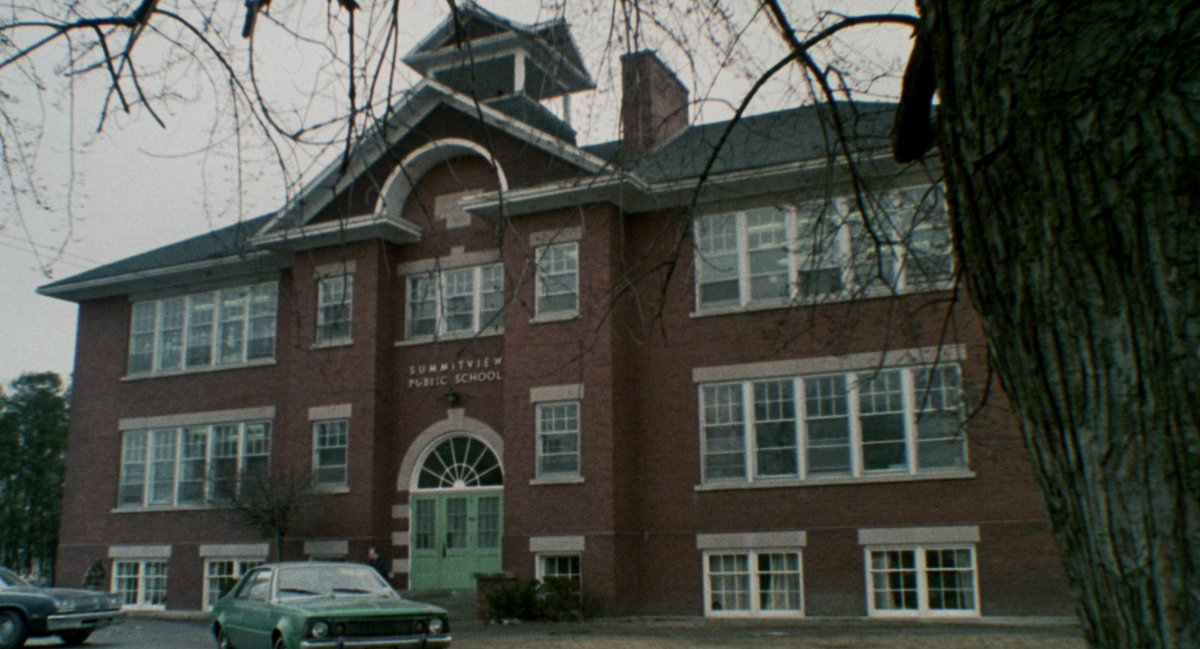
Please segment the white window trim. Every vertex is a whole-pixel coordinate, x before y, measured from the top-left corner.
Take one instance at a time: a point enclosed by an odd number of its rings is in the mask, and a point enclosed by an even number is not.
[[[535,485],[562,484],[582,482],[582,434],[583,430],[582,407],[582,399],[570,399],[558,401],[544,401],[535,403],[534,408],[535,434],[535,476],[531,483]],[[567,405],[572,403],[575,407],[576,429],[574,433],[576,440],[575,458],[576,462],[576,470],[572,472],[552,472],[546,473],[542,471],[542,445],[541,412],[544,407]],[[564,434],[551,432],[550,434]]]
[[[203,557],[203,565],[202,610],[211,611],[214,602],[210,602],[211,586],[211,567],[214,562],[231,562],[234,567],[232,578],[235,582],[251,570],[259,565],[266,563],[266,555],[261,556],[217,556]],[[247,566],[243,568],[243,564],[255,564]]]
[[[578,587],[582,590],[583,580],[582,552],[539,552],[534,555],[535,563],[535,579],[540,582],[544,582],[547,577],[545,569],[545,559],[573,558],[578,561],[579,569],[579,573],[578,577],[579,583]]]
[[[715,618],[802,618],[806,616],[807,599],[805,595],[806,579],[803,546],[793,547],[766,547],[758,548],[736,547],[725,548],[713,547],[702,552],[702,573],[705,616]],[[800,578],[799,591],[800,608],[796,611],[788,611],[762,610],[760,602],[760,582],[757,564],[757,557],[762,554],[797,554]],[[715,611],[712,607],[712,583],[709,558],[715,555],[747,555],[750,589],[748,593],[750,608],[746,610],[727,610]]]
[[[397,346],[420,344],[438,340],[457,340],[499,335],[504,333],[504,304],[501,305],[500,315],[491,324],[483,322],[483,280],[484,268],[501,267],[501,295],[504,296],[503,267],[498,261],[478,265],[466,266],[423,268],[414,265],[411,273],[405,275],[404,336]],[[459,272],[464,270],[472,270],[472,326],[467,330],[451,332],[446,330],[445,303],[445,278],[448,273]],[[433,283],[434,333],[414,335],[411,330],[412,324],[412,304],[414,280],[425,279]]]
[[[270,420],[275,417],[275,409],[272,405],[263,407],[216,411],[212,411],[148,417],[126,418],[119,420],[118,429],[122,431],[156,428],[171,428],[235,423],[245,421]]]
[[[119,572],[118,565],[123,564],[137,564],[137,590],[134,604],[122,604],[122,610],[166,610],[166,600],[169,595],[170,579],[170,569],[168,557],[155,556],[153,557],[118,557],[113,559],[112,572],[110,583],[110,592],[119,593],[118,586]],[[153,604],[147,603],[147,564],[162,564],[166,567],[163,603],[159,604]]]
[[[906,242],[898,242],[890,245],[898,250],[894,260],[895,289],[885,286],[864,287],[855,282],[850,227],[852,219],[844,217],[853,211],[854,206],[851,198],[839,197],[830,201],[835,211],[832,217],[843,219],[835,236],[837,249],[834,255],[840,264],[843,287],[841,291],[811,298],[800,295],[797,277],[801,268],[799,246],[788,245],[788,271],[789,289],[787,297],[769,300],[752,300],[750,294],[750,266],[747,227],[747,212],[767,206],[757,205],[741,209],[716,211],[698,215],[697,220],[722,215],[734,215],[736,222],[736,239],[738,303],[706,306],[701,303],[701,282],[703,257],[698,244],[694,247],[693,274],[693,318],[789,307],[799,304],[824,304],[897,294],[946,290],[951,286],[952,278],[930,286],[909,287],[908,279],[908,246]],[[781,210],[785,215],[785,228],[788,241],[799,241],[799,205],[788,205]],[[907,185],[887,191],[889,195],[924,189],[928,185]],[[949,276],[953,278],[955,269],[952,251],[947,250],[951,265]]]
[[[868,616],[880,618],[976,618],[981,616],[981,603],[977,545],[971,543],[929,543],[921,544],[867,545],[863,547],[865,590],[867,602]],[[930,609],[926,559],[925,553],[929,550],[966,550],[970,552],[971,561],[973,608],[960,610],[952,609]],[[876,609],[872,574],[871,553],[877,551],[913,551],[915,560],[914,567],[916,574],[918,608],[914,610],[908,609]]]
[[[318,419],[311,422],[312,430],[312,484],[315,491],[323,493],[330,493],[334,492],[341,493],[349,492],[349,449],[350,433],[349,420],[345,418]],[[345,474],[342,482],[322,482],[317,480],[318,469],[325,468],[319,464],[320,450],[326,450],[318,446],[319,429],[323,426],[339,424],[344,426],[345,442],[345,462],[341,465]]]
[[[319,348],[345,346],[353,344],[354,304],[354,273],[352,269],[341,272],[321,275],[316,278],[317,290],[316,321],[313,348]],[[343,304],[348,308],[345,320],[346,329],[345,335],[333,336],[322,333],[333,325],[340,324],[340,320],[335,323],[325,322],[325,307]],[[343,300],[337,303],[331,302],[326,304],[327,282],[338,280],[342,281]]]
[[[904,470],[885,469],[865,470],[858,372],[854,371],[801,376],[760,378],[697,384],[697,425],[700,435],[700,489],[709,490],[756,485],[771,486],[892,481],[935,479],[945,477],[962,477],[969,472],[970,460],[969,447],[963,430],[963,463],[961,467],[936,467],[925,469],[920,467],[919,446],[914,372],[927,371],[932,368],[957,367],[959,374],[959,417],[963,416],[961,368],[956,364],[944,363],[934,366],[882,367],[879,371],[901,371],[904,406],[903,416],[905,455]],[[806,410],[804,381],[830,377],[841,377],[846,383],[847,417],[849,421],[850,468],[848,474],[809,476],[808,472]],[[759,476],[757,442],[754,435],[754,384],[767,381],[791,382],[793,399],[797,474],[776,476]],[[705,389],[722,385],[740,386],[742,410],[743,476],[734,478],[709,478],[706,469]]]
[[[213,459],[214,429],[218,426],[233,426],[237,428],[237,466],[236,479],[240,482],[246,469],[245,441],[248,427],[261,424],[266,426],[266,459],[269,466],[273,422],[269,420],[205,423],[130,429],[122,429],[120,437],[120,456],[118,470],[118,500],[111,513],[204,509],[216,508],[221,505],[213,503],[213,479],[209,474]],[[205,445],[205,456],[204,498],[200,503],[179,503],[179,488],[183,459],[183,435],[189,428],[204,428],[208,430]],[[153,448],[152,436],[157,431],[171,431],[174,435],[174,461],[171,503],[149,504],[152,481]],[[122,505],[120,492],[125,483],[125,452],[127,435],[142,434],[145,439],[145,453],[142,464],[142,492],[140,505]]]
[[[557,241],[540,247],[535,250],[535,293],[534,297],[535,315],[531,322],[537,323],[552,322],[577,318],[581,314],[580,276],[581,269],[579,241]],[[573,294],[575,298],[575,307],[571,309],[566,309],[550,311],[541,311],[541,299],[543,295],[543,272],[541,268],[543,256],[551,249],[568,247],[575,250],[575,266],[574,271],[575,281],[571,291],[565,291],[555,294],[560,295]]]
[[[212,290],[180,295],[173,295],[135,301],[130,304],[130,324],[127,332],[124,381],[241,368],[276,363],[275,355],[278,339],[279,283],[276,279],[252,284],[229,286]],[[221,296],[223,292],[245,290],[248,296],[244,306],[239,360],[222,362],[219,357],[221,346]],[[159,353],[161,326],[159,314],[163,303],[172,300],[183,300],[182,312],[179,368],[160,368]],[[202,296],[211,296],[213,300],[213,310],[209,334],[209,363],[201,365],[189,366],[187,360],[192,324],[192,300]],[[254,318],[252,296],[257,289],[271,292],[274,300],[274,310],[272,314],[271,354],[250,359],[251,323]],[[154,326],[147,332],[151,337],[150,370],[130,371],[129,367],[133,352],[133,340],[136,310],[143,305],[152,305]]]

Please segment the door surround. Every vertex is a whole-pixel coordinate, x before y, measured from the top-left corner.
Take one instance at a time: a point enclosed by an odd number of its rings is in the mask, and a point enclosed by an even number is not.
[[[425,458],[426,454],[445,438],[454,435],[464,435],[476,438],[489,447],[504,471],[504,439],[484,422],[465,416],[465,408],[449,409],[446,418],[426,428],[410,445],[404,456],[397,478],[397,492],[412,492],[417,490],[416,483],[419,471],[419,462]]]

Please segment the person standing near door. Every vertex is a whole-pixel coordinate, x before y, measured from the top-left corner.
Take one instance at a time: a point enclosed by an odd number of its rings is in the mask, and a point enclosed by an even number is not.
[[[382,557],[378,553],[376,548],[373,546],[368,549],[367,559],[367,563],[373,568],[391,585],[388,562]]]

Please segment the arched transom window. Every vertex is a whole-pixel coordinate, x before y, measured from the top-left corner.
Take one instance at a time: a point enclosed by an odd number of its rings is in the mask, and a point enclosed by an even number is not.
[[[503,485],[502,469],[495,455],[489,447],[475,438],[465,435],[451,437],[441,442],[430,452],[421,465],[417,483],[418,489],[453,489],[487,487],[498,487]]]

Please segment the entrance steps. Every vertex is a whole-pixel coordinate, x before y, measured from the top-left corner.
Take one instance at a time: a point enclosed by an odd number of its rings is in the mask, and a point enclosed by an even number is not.
[[[401,591],[401,595],[405,598],[442,607],[448,611],[451,622],[451,629],[476,620],[476,590],[411,590]]]

